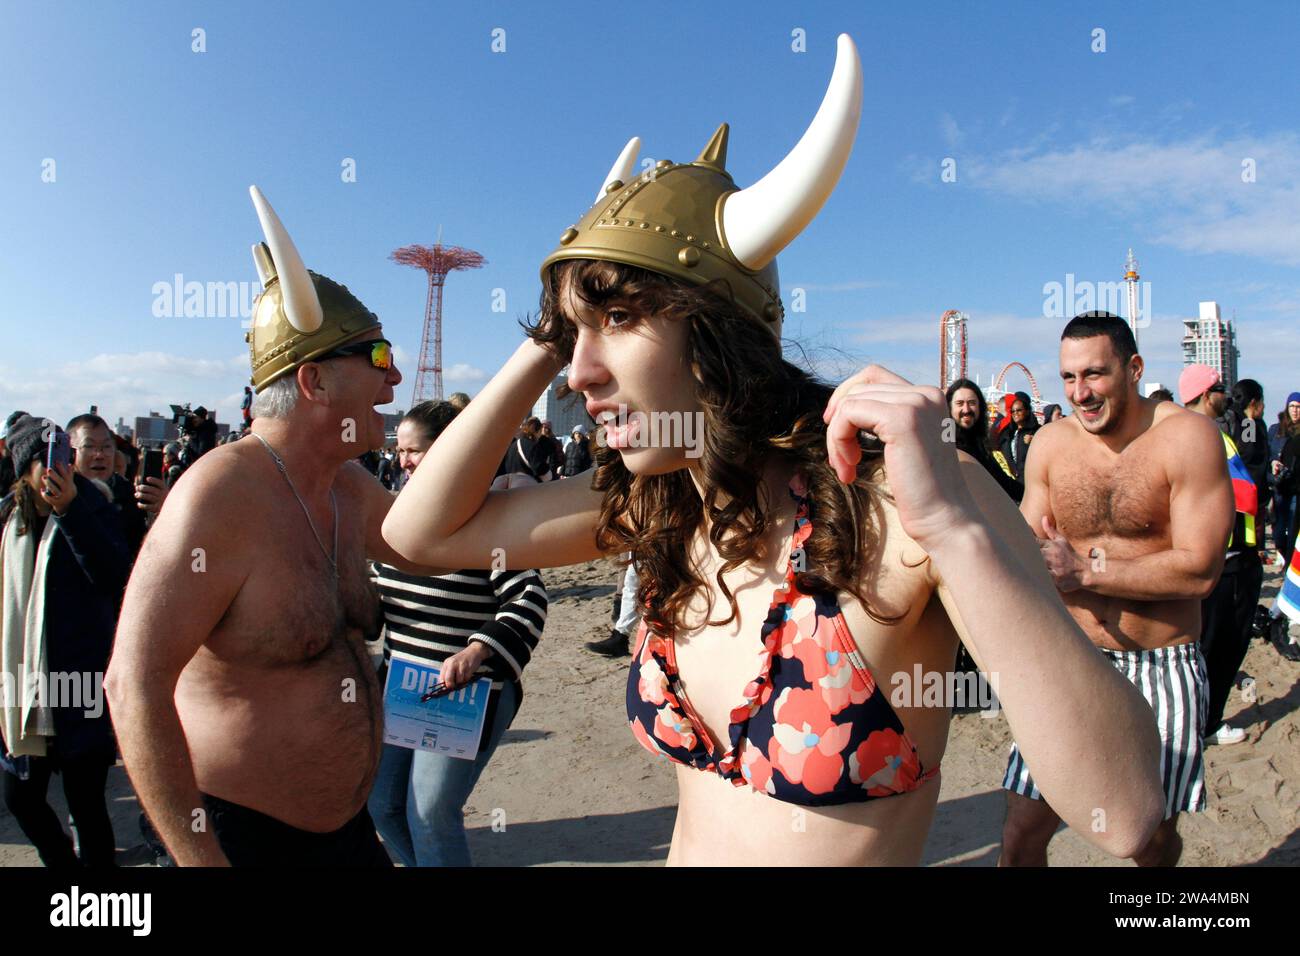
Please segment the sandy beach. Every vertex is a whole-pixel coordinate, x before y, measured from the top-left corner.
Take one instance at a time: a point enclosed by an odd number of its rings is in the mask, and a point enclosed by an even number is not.
[[[624,710],[627,658],[615,662],[586,652],[582,642],[607,636],[617,572],[612,563],[598,562],[543,572],[552,604],[543,642],[526,674],[524,706],[476,788],[467,811],[470,845],[477,866],[659,865],[666,859],[675,814],[676,786],[671,766],[640,749],[627,729]],[[1179,827],[1185,843],[1181,866],[1294,865],[1300,861],[1300,664],[1285,661],[1270,645],[1254,641],[1241,671],[1254,680],[1253,695],[1234,690],[1226,711],[1230,723],[1248,730],[1245,743],[1206,749],[1207,812],[1184,815]],[[993,866],[996,862],[1005,802],[1000,784],[1011,739],[1006,720],[967,713],[954,716],[944,762],[940,802],[924,853],[925,865]],[[152,865],[137,830],[138,803],[120,764],[110,772],[110,804],[122,865]],[[1058,866],[1132,865],[1106,856],[1064,828],[1050,844],[1049,862]],[[0,866],[39,866],[39,860],[9,814],[0,807]],[[1280,580],[1279,570],[1267,568],[1262,601],[1269,604]],[[57,776],[51,786],[51,802],[65,820],[66,812]]]

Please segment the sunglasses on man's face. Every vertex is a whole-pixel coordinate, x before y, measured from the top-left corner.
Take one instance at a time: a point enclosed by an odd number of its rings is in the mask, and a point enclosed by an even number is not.
[[[372,366],[379,369],[388,370],[392,365],[392,343],[385,339],[373,339],[346,345],[320,356],[318,360],[359,355],[368,356]]]

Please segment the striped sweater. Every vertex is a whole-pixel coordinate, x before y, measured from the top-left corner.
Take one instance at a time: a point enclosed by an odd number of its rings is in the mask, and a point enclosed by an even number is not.
[[[379,563],[377,581],[385,619],[384,658],[386,663],[394,653],[408,660],[438,664],[467,647],[471,640],[485,643],[493,652],[475,674],[492,679],[492,691],[500,691],[503,680],[519,681],[541,637],[547,616],[548,597],[538,570],[510,571],[464,570],[440,576],[415,576]]]

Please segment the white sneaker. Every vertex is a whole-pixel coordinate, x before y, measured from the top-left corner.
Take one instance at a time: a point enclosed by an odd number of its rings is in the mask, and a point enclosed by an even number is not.
[[[1204,738],[1207,744],[1228,745],[1240,743],[1246,739],[1246,730],[1231,727],[1224,722],[1215,733]]]

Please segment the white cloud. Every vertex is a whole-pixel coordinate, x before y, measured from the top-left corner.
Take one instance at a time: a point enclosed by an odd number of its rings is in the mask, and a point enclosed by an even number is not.
[[[946,145],[951,147],[959,145],[965,136],[956,121],[949,113],[945,112],[941,114],[939,122],[941,134]]]
[[[472,383],[485,381],[489,377],[487,372],[464,363],[458,363],[443,371],[444,381],[460,383]]]
[[[965,159],[962,179],[977,188],[1025,201],[1067,205],[1083,215],[1099,211],[1149,225],[1145,239],[1189,252],[1237,254],[1289,265],[1300,265],[1300,135],[1290,132],[1261,137],[1215,138],[1209,135],[1175,142],[1124,140],[1101,136],[1069,146],[1039,144]],[[1253,172],[1254,181],[1243,181],[1243,172]]]
[[[0,416],[19,408],[63,422],[97,404],[100,414],[114,426],[119,416],[132,426],[136,416],[145,416],[151,411],[169,414],[169,404],[190,402],[217,409],[220,422],[236,422],[248,371],[247,352],[229,359],[200,359],[160,352],[101,354],[43,369],[0,365]]]

